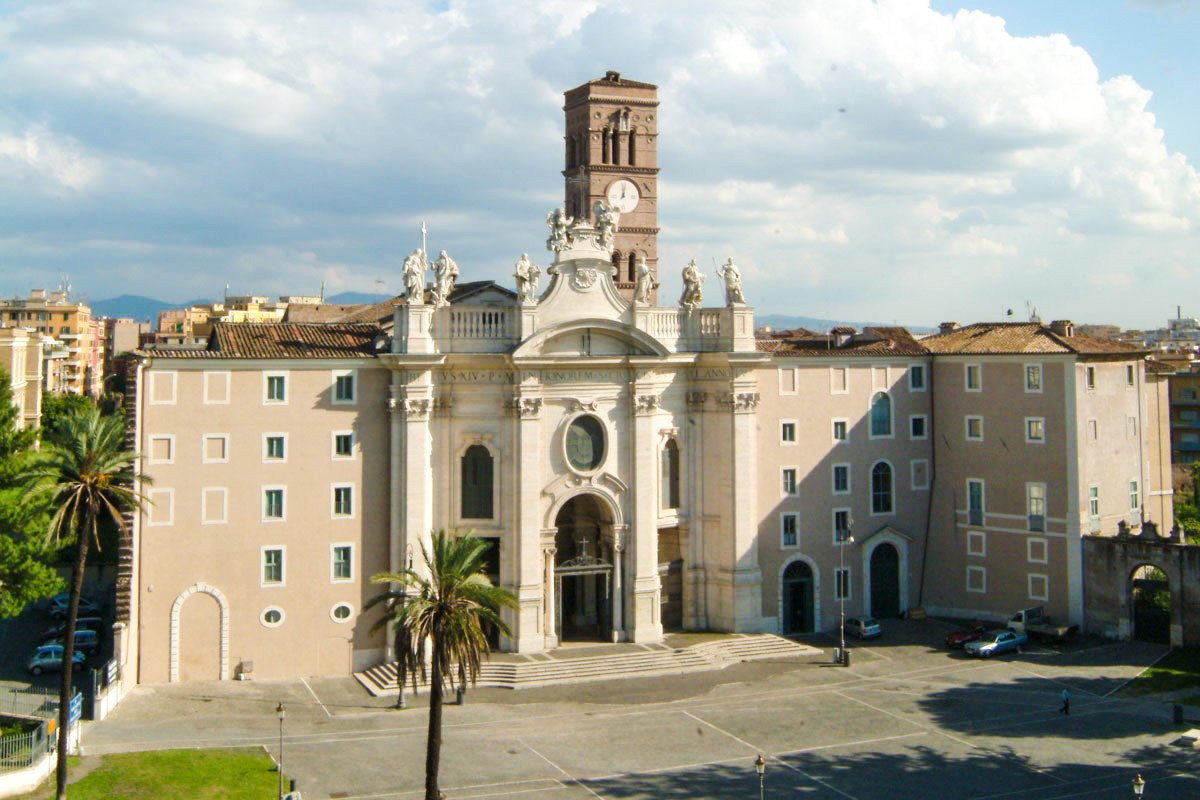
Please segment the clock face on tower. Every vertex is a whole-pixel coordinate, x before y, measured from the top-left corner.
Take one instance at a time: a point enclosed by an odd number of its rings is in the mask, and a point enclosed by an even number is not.
[[[612,183],[607,190],[607,198],[609,206],[620,213],[628,213],[634,210],[638,204],[640,196],[636,185],[627,179],[621,179]]]

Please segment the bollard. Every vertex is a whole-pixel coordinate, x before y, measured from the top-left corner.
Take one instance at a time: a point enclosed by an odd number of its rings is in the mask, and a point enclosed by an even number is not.
[[[1174,724],[1181,724],[1184,722],[1183,707],[1181,704],[1173,704],[1173,720]]]
[[[456,691],[457,705],[461,706],[464,705],[465,689],[461,686],[457,686]]]
[[[847,649],[842,651],[842,664],[845,668],[850,666],[850,651]]]

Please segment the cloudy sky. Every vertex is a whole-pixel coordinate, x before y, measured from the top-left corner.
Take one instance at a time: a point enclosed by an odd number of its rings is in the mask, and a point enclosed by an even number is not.
[[[562,91],[613,70],[660,86],[660,264],[664,303],[677,300],[680,270],[689,257],[706,266],[733,255],[743,267],[748,299],[762,312],[920,324],[995,319],[1032,301],[1044,318],[1157,326],[1182,302],[1185,314],[1200,316],[1200,0],[797,0],[738,4],[695,0],[496,2],[92,2],[0,3],[0,294],[54,285],[67,273],[76,292],[98,299],[128,292],[174,301],[232,293],[280,294],[351,290],[399,292],[401,263],[427,220],[431,249],[448,249],[467,280],[508,278],[522,250],[546,263],[544,214],[562,201]]]

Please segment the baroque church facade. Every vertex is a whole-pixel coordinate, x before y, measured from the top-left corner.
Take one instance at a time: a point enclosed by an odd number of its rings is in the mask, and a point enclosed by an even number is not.
[[[684,267],[684,296],[673,306],[657,298],[657,89],[612,73],[566,93],[564,208],[547,217],[549,264],[517,260],[514,291],[490,282],[457,283],[458,267],[443,251],[428,286],[424,249],[406,261],[406,296],[336,319],[217,325],[206,348],[144,351],[129,404],[151,504],[138,518],[117,591],[128,628],[117,650],[141,682],[341,674],[374,666],[392,656],[362,606],[379,591],[370,575],[422,565],[422,546],[434,529],[469,530],[489,541],[488,573],[519,599],[498,649],[532,654],[572,641],[656,643],[669,629],[802,633],[830,630],[843,603],[847,614],[896,616],[919,604],[949,614],[997,617],[1036,602],[1062,617],[1081,617],[1078,539],[1094,519],[1105,525],[1130,518],[1129,481],[1141,487],[1137,521],[1172,518],[1150,459],[1161,433],[1152,415],[1136,438],[1119,441],[1130,457],[1116,472],[1088,461],[1070,427],[1087,423],[1061,409],[1124,404],[1140,413],[1158,387],[1136,350],[1075,336],[1068,323],[951,327],[922,341],[899,327],[758,333],[732,258],[707,288],[695,264]],[[1025,433],[1025,450],[973,459],[975,417],[994,438],[1009,426]],[[1014,412],[1009,396],[1033,368],[1039,385]],[[1122,390],[1112,398],[1096,395],[1097,374]]]

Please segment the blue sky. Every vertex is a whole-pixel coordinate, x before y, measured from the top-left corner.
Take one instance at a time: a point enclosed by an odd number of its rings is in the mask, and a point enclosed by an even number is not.
[[[660,85],[660,303],[676,301],[683,265],[738,259],[750,301],[760,312],[918,324],[995,319],[1030,302],[1044,317],[1141,327],[1160,325],[1181,299],[1200,297],[1199,3],[1195,0],[1061,2],[908,0],[767,0],[754,4],[561,0],[515,6],[495,0],[427,3],[419,0],[173,4],[136,0],[47,2],[0,5],[0,293],[22,293],[69,276],[76,292],[98,299],[128,292],[177,301],[231,292],[275,295],[354,290],[399,292],[402,257],[417,244],[421,219],[430,227],[430,248],[450,251],[466,280],[511,281],[512,264],[523,251],[546,265],[544,214],[562,201],[562,91],[613,70]]]

